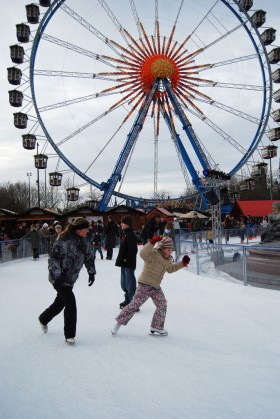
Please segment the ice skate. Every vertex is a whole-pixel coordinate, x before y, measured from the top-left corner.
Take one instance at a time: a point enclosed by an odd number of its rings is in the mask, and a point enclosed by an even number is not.
[[[46,334],[48,331],[48,326],[41,323],[39,318],[39,322],[43,332]]]
[[[116,323],[111,330],[112,335],[115,336],[117,333],[121,325],[122,324]]]
[[[67,338],[66,337],[65,342],[70,345],[74,345],[75,341],[75,338]]]
[[[151,334],[157,334],[161,336],[167,336],[168,334],[168,332],[164,329],[160,329],[151,327],[150,332],[151,330]]]

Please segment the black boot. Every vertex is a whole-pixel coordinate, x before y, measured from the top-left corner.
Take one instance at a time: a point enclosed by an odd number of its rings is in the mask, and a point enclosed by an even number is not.
[[[124,301],[122,303],[121,302],[119,306],[120,308],[121,309],[122,309],[130,303],[126,300]]]

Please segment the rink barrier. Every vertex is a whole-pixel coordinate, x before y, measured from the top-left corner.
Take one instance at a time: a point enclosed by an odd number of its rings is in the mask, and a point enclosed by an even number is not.
[[[4,263],[7,262],[21,259],[29,257],[33,257],[31,242],[30,237],[25,239],[18,239],[12,240],[0,241],[0,263]],[[39,255],[43,255],[48,254],[50,247],[50,236],[47,236],[40,239],[39,248]]]
[[[280,257],[280,246],[272,245],[274,244],[263,246],[259,244],[260,236],[256,236],[254,239],[258,244],[252,243],[248,240],[243,243],[231,243],[224,240],[220,243],[210,243],[207,237],[207,231],[202,231],[195,234],[183,229],[177,231],[174,238],[175,256],[176,261],[180,260],[184,254],[188,254],[191,259],[191,263],[190,268],[198,275],[203,275],[207,276],[207,272],[203,272],[207,262],[212,262],[213,269],[223,272],[236,279],[243,282],[245,286],[249,285],[280,290],[280,279],[279,275],[272,275],[269,271],[269,263],[267,266],[267,272],[254,271],[248,267],[249,249],[254,249],[263,250],[264,254],[268,251],[279,251]]]

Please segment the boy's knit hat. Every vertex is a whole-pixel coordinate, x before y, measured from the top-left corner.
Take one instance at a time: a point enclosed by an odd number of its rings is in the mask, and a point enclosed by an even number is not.
[[[158,247],[161,248],[173,248],[173,240],[169,237],[165,237],[160,241],[158,243]]]

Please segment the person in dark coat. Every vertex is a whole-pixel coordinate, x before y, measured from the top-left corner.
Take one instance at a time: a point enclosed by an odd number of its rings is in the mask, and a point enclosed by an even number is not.
[[[92,248],[92,250],[94,254],[94,258],[96,258],[96,255],[97,251],[98,251],[102,260],[103,260],[102,243],[102,237],[103,227],[101,221],[102,220],[98,220],[96,224],[93,227],[92,237],[91,237],[90,241]]]
[[[226,244],[229,240],[229,237],[230,231],[232,227],[231,221],[230,214],[227,214],[223,222],[223,223],[225,234]]]
[[[141,238],[144,244],[145,244],[155,235],[157,234],[162,236],[166,222],[164,222],[164,217],[162,217],[158,214],[151,218],[150,219],[144,226],[141,234]]]
[[[39,259],[39,253],[40,237],[41,237],[39,232],[36,228],[36,226],[35,224],[31,224],[30,230],[26,235],[21,238],[24,239],[30,238],[31,245],[33,253],[33,259],[34,261],[38,259]]]
[[[94,282],[96,273],[93,253],[90,248],[90,243],[85,239],[89,228],[89,222],[84,218],[80,217],[73,220],[59,236],[55,242],[51,251],[48,262],[49,276],[49,280],[57,292],[57,295],[54,301],[38,318],[44,333],[48,331],[48,323],[64,309],[64,329],[65,341],[70,344],[75,344],[77,316],[77,312],[75,296],[73,292],[73,287],[79,275],[81,268],[85,265],[89,275],[89,280],[88,285],[91,286]]]
[[[120,305],[121,309],[128,305],[133,298],[136,288],[136,280],[134,272],[136,268],[136,257],[138,250],[137,243],[137,239],[132,227],[132,223],[133,221],[131,217],[127,215],[122,218],[121,223],[122,235],[121,233],[119,252],[116,261],[115,265],[121,268],[121,287],[124,292],[125,299]]]
[[[17,226],[16,230],[13,230],[11,234],[11,240],[12,240],[8,247],[9,251],[10,249],[12,254],[12,259],[16,259],[18,256],[18,250],[20,243],[20,239],[22,239],[24,235],[23,232],[22,226],[21,224]]]
[[[113,249],[116,245],[116,240],[119,235],[119,228],[112,216],[108,216],[108,221],[104,228],[103,234],[105,235],[105,246],[107,250],[107,254],[106,259],[111,260],[113,255]]]
[[[196,212],[193,214],[193,218],[191,219],[190,226],[190,231],[192,234],[192,239],[193,243],[192,252],[196,251],[195,250],[195,246],[194,243],[197,242],[197,238],[198,239],[200,243],[202,240],[201,230],[202,226],[201,219],[199,218],[197,213]]]

